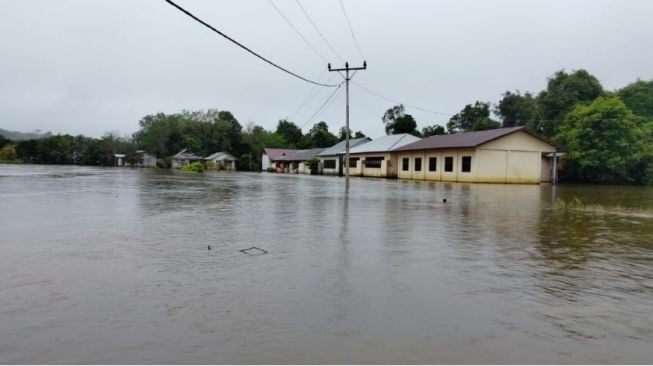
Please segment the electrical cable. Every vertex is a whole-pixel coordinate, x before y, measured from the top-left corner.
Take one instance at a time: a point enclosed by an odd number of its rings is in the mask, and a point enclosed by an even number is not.
[[[353,39],[358,50],[360,56],[363,61],[365,58],[362,52],[359,44],[352,27],[351,23],[347,14],[342,0],[339,0],[341,8],[343,12],[346,21],[348,25]]]
[[[295,0],[298,5],[301,9],[304,14],[317,32],[323,40],[329,47],[334,54],[343,62],[345,62],[345,60],[336,52],[334,48],[328,41],[308,14],[307,12],[301,4],[299,0]]]
[[[450,116],[453,116],[453,114],[449,113],[440,112],[427,109],[416,106],[411,105],[394,100],[383,96],[366,88],[352,80],[351,81],[352,83],[361,89],[367,92],[372,95],[384,100],[397,104],[401,104],[407,107],[418,110],[435,114]]]
[[[287,23],[299,36],[322,60],[328,63],[328,59],[313,46],[304,36],[290,21],[282,12],[273,2],[272,0],[267,0],[270,4]]]
[[[164,0],[169,4],[204,26],[235,44],[246,51],[272,66],[293,76],[306,82],[321,86],[328,87],[337,87],[339,84],[324,84],[308,79],[297,74],[269,60],[250,49],[239,42],[220,31],[191,13],[171,0]]]
[[[344,81],[342,81],[334,91],[326,100],[316,111],[300,128],[301,129],[302,129],[316,117],[333,99],[340,90],[341,92],[341,87],[344,83]]]

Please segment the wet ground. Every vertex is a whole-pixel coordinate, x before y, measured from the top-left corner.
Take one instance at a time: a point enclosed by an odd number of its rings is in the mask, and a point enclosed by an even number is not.
[[[651,363],[653,351],[653,189],[641,187],[535,186],[442,183],[353,178],[349,195],[344,195],[342,178],[213,172],[202,174],[145,170],[16,165],[0,165],[0,363],[562,363]],[[240,252],[254,246],[268,252]]]

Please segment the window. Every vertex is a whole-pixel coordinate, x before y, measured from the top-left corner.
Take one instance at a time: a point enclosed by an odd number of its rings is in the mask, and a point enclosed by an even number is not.
[[[402,171],[408,171],[409,169],[409,158],[403,158],[402,161]]]
[[[381,168],[382,162],[385,159],[382,157],[367,157],[365,160],[365,167],[368,168]]]
[[[414,169],[416,172],[420,172],[422,169],[422,158],[415,158],[415,165]]]
[[[335,169],[336,167],[336,160],[334,159],[330,159],[328,160],[324,160],[323,163],[323,168],[326,169]]]
[[[433,172],[436,171],[437,165],[437,158],[435,157],[430,157],[429,160],[429,171]]]
[[[355,168],[357,167],[357,163],[360,158],[350,158],[349,161],[349,167]]]
[[[445,157],[445,172],[453,172],[453,157]]]
[[[461,171],[464,172],[471,172],[471,165],[472,157],[470,156],[463,156],[462,159],[462,164]]]

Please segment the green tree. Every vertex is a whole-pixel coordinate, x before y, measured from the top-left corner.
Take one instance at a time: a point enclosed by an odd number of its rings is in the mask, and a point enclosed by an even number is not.
[[[638,80],[617,91],[617,95],[623,100],[627,107],[633,111],[633,113],[639,116],[643,116],[649,118],[653,118],[653,80],[647,81]]]
[[[11,144],[7,144],[0,148],[0,161],[12,161],[16,160],[17,156],[16,150],[14,145]]]
[[[295,147],[301,142],[303,135],[301,129],[297,125],[292,122],[285,120],[279,120],[276,130],[276,133],[282,136],[289,146]]]
[[[557,72],[548,80],[547,89],[541,92],[537,98],[538,112],[536,117],[530,127],[547,137],[552,137],[556,135],[559,125],[567,113],[574,108],[577,104],[588,103],[592,101],[603,94],[603,89],[597,78],[587,72],[586,70],[582,69],[567,73],[563,70]]]
[[[519,91],[514,92],[506,91],[502,96],[502,98],[496,106],[494,112],[502,119],[502,127],[512,127],[525,125],[534,118],[537,110],[537,106],[535,98],[528,92],[526,92],[522,95]]]
[[[4,147],[6,145],[10,144],[12,141],[10,139],[6,138],[2,135],[0,135],[0,148]]]
[[[619,97],[599,97],[588,105],[578,105],[567,115],[555,139],[569,149],[565,158],[567,179],[576,181],[613,184],[626,183],[640,183],[646,179],[643,172],[638,176],[633,175],[634,171],[640,170],[643,159],[647,156],[647,141],[643,128],[636,123],[635,115],[630,111]]]
[[[338,133],[337,142],[344,141],[346,138],[346,130],[345,126],[344,126],[340,128]],[[354,133],[350,128],[350,138],[355,139],[361,138],[365,138],[366,136],[363,132],[359,130]]]
[[[417,129],[417,124],[412,115],[405,113],[405,107],[401,104],[392,107],[385,111],[382,120],[385,125],[385,130],[387,135],[406,133],[412,134],[418,136],[420,135]]]
[[[469,104],[464,107],[462,111],[451,117],[447,125],[448,133],[456,133],[473,131],[500,128],[500,123],[490,118],[490,102],[484,102],[476,101],[474,105]]]
[[[336,136],[329,132],[327,122],[321,121],[313,126],[309,131],[306,136],[309,141],[309,145],[305,148],[324,148],[329,147],[334,145],[338,142],[338,138]]]
[[[421,133],[423,137],[427,137],[435,135],[441,135],[446,134],[446,131],[444,127],[440,125],[434,124],[436,125],[428,126],[423,128]]]

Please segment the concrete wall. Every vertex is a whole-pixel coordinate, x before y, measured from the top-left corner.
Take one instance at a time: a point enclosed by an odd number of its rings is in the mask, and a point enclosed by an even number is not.
[[[521,131],[481,145],[475,149],[450,149],[418,151],[400,153],[397,160],[398,174],[399,179],[412,179],[446,181],[492,183],[519,183],[536,184],[542,181],[550,181],[550,162],[542,155],[555,151],[555,147]],[[465,156],[471,157],[471,172],[462,172],[462,163]],[[453,172],[445,172],[445,160],[448,156],[453,158]],[[437,164],[435,171],[429,171],[429,161],[432,157],[436,158]],[[415,158],[422,158],[422,168],[420,172],[415,169]],[[409,166],[407,171],[403,171],[403,162],[404,158],[409,158]]]
[[[398,177],[401,179],[413,179],[428,180],[447,181],[470,182],[476,181],[476,153],[474,149],[448,149],[444,150],[436,150],[424,151],[406,152],[398,154],[397,164],[398,170]],[[461,172],[462,162],[462,158],[469,155],[472,159],[471,172]],[[453,168],[451,172],[445,171],[445,159],[450,157],[453,161]],[[432,157],[436,159],[436,171],[430,171],[429,161]],[[415,169],[416,158],[421,158],[421,172]],[[403,170],[403,159],[407,158],[409,162],[407,171]]]
[[[262,163],[262,170],[264,170],[264,171],[268,169],[268,167],[274,167],[269,158],[264,152],[262,155],[261,161]]]
[[[382,152],[380,153],[374,153],[352,154],[349,156],[352,158],[359,158],[356,167],[350,167],[350,175],[355,176],[376,177],[397,178],[397,153]],[[372,157],[383,157],[380,168],[370,168],[365,166],[365,160]]]
[[[327,175],[338,175],[339,170],[340,166],[340,158],[337,156],[325,156],[323,157],[319,157],[321,163],[322,169],[322,174]],[[327,160],[335,160],[335,168],[331,169],[325,169],[324,166],[324,161]]]

